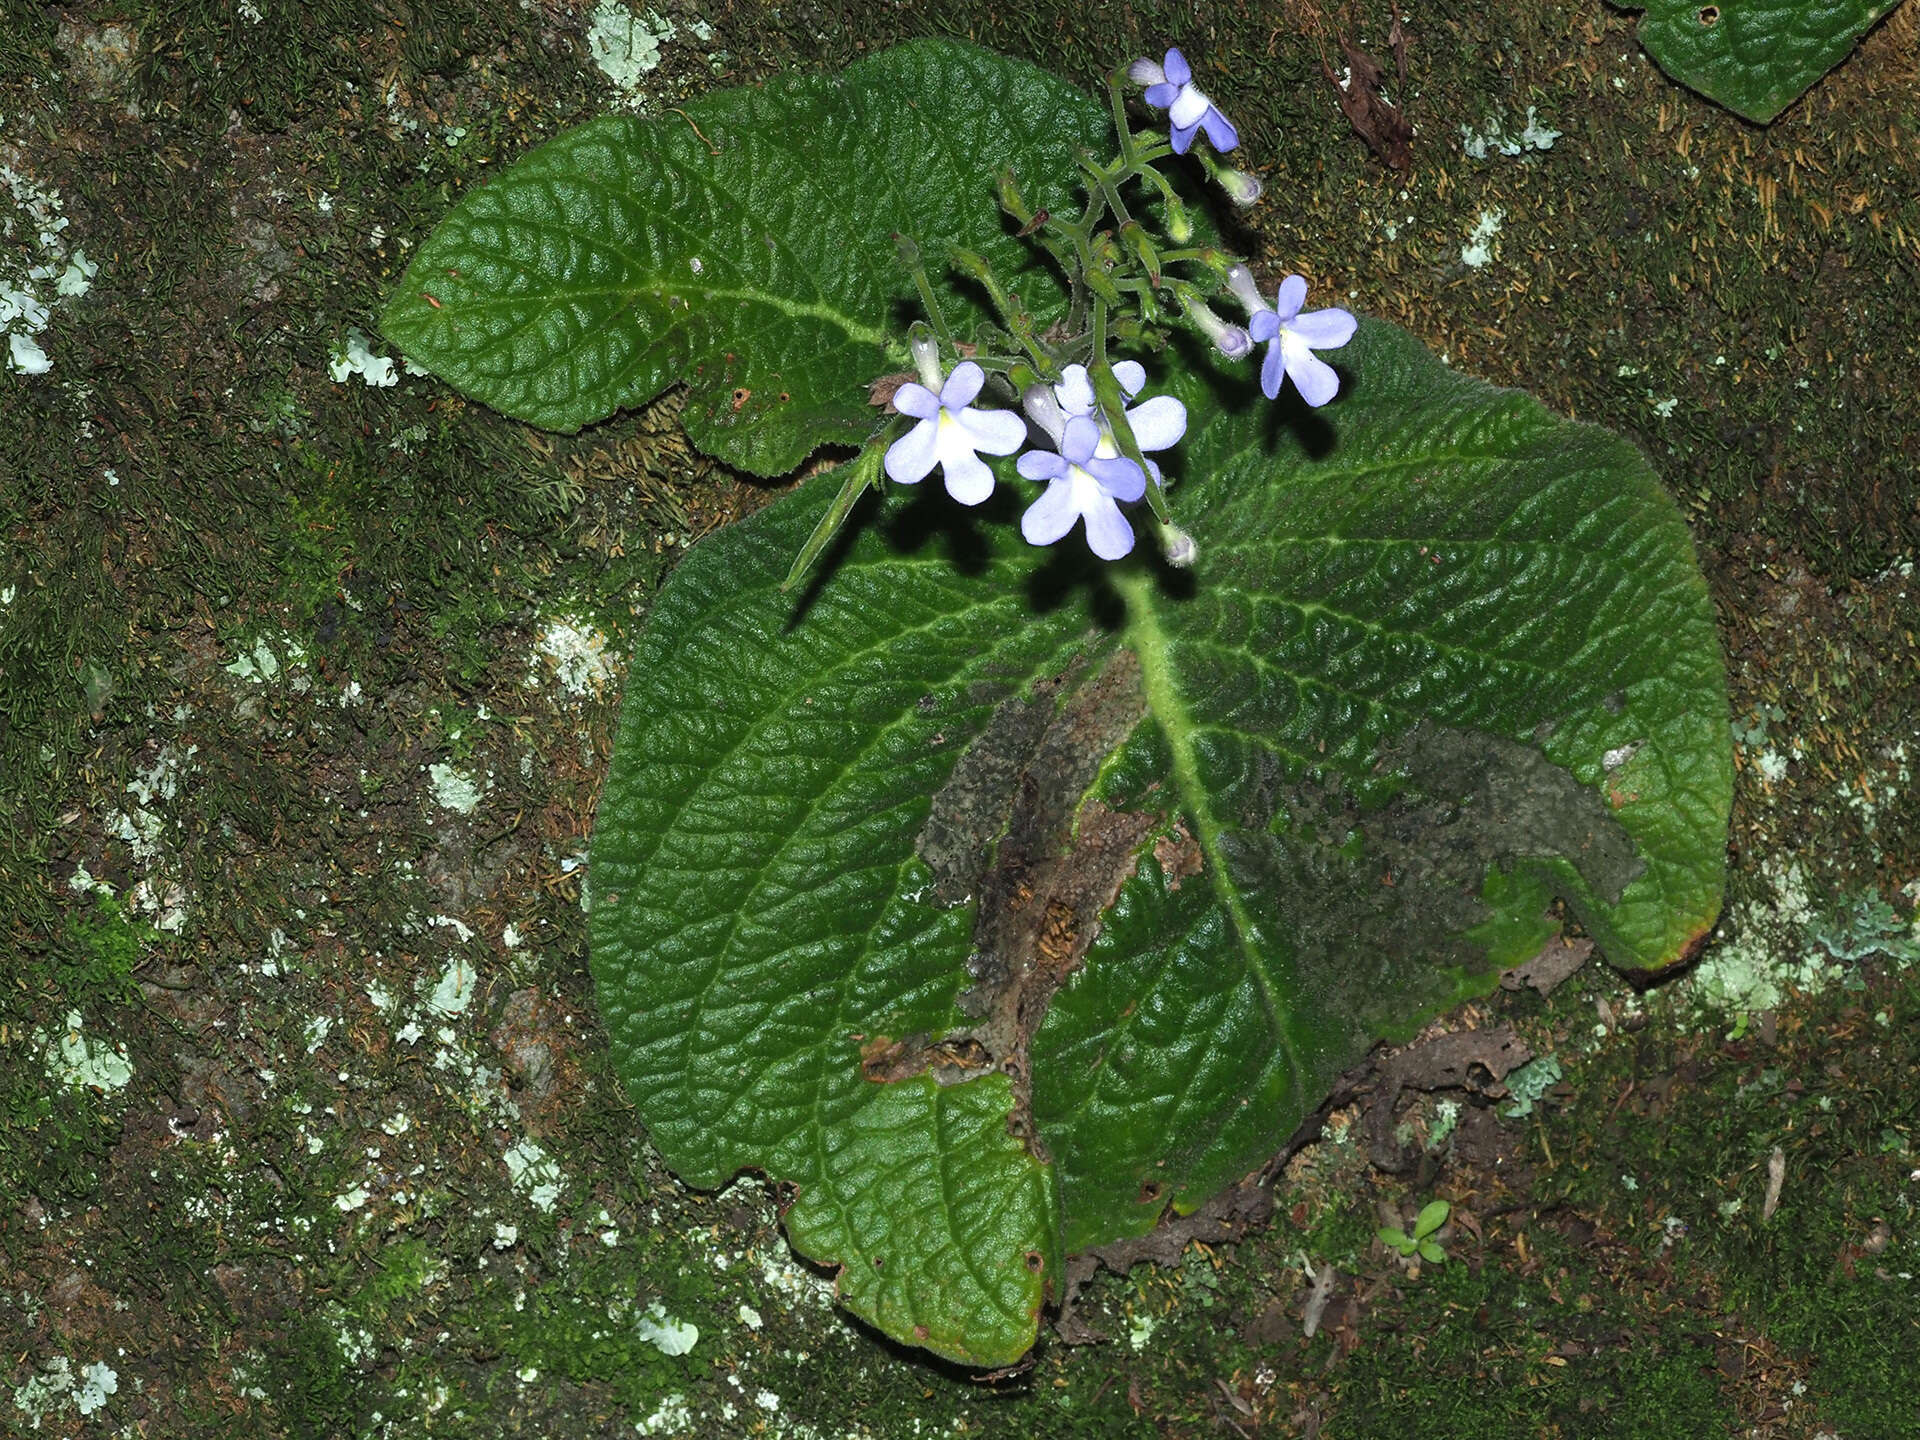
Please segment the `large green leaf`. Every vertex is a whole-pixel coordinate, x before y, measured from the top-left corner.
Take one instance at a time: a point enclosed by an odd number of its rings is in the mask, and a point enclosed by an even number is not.
[[[1016,280],[1035,260],[1002,220],[990,181],[996,167],[1012,167],[1037,206],[1071,203],[1075,147],[1107,144],[1106,111],[1042,70],[957,43],[924,42],[891,49],[836,76],[794,78],[708,96],[659,119],[607,116],[560,136],[465,198],[423,244],[383,315],[384,332],[414,360],[493,409],[552,429],[573,431],[685,381],[690,392],[682,423],[702,450],[757,475],[787,472],[823,443],[859,444],[878,424],[866,385],[905,363],[903,303],[914,290],[896,255],[895,232],[917,239],[937,272],[946,244],[962,240]],[[958,311],[969,302],[936,275],[937,287]],[[1046,286],[1031,297],[1044,318]]]
[[[1071,538],[1057,553],[1028,550],[1003,505],[962,512],[935,489],[873,514],[804,600],[778,585],[835,488],[820,480],[699,544],[662,592],[640,643],[593,846],[593,968],[617,1061],[668,1164],[703,1187],[751,1167],[799,1188],[789,1231],[801,1250],[842,1269],[842,1297],[888,1332],[974,1363],[1005,1363],[1026,1349],[1061,1254],[1140,1231],[1261,1163],[1377,1036],[1400,1036],[1537,948],[1557,897],[1621,967],[1655,969],[1681,956],[1717,915],[1731,779],[1724,682],[1708,601],[1683,524],[1638,453],[1619,439],[1448,371],[1401,331],[1367,321],[1343,355],[1347,393],[1323,412],[1280,411],[1202,362],[1175,383],[1193,416],[1172,499],[1200,548],[1192,571],[1090,567]]]
[[[1772,119],[1850,52],[1862,34],[1892,9],[1897,0],[1646,0],[1627,0],[1621,7],[1646,11],[1636,30],[1641,43],[1668,75],[1748,119],[1764,123]]]

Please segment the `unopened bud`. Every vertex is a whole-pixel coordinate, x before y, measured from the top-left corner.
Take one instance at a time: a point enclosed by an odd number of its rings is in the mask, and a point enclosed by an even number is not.
[[[1169,524],[1162,527],[1161,538],[1164,554],[1169,564],[1180,569],[1190,568],[1197,556],[1197,546],[1192,536],[1178,527]]]
[[[922,385],[937,395],[941,391],[943,380],[939,363],[939,349],[938,342],[931,329],[922,322],[915,322],[909,332],[909,344]]]
[[[1161,281],[1161,270],[1158,255],[1144,228],[1137,220],[1130,219],[1121,226],[1120,236],[1138,258],[1146,273],[1150,285],[1157,289]]]
[[[1051,385],[1042,382],[1027,386],[1022,393],[1022,405],[1028,417],[1057,447],[1065,432],[1066,420]]]
[[[1176,197],[1168,196],[1166,213],[1168,238],[1176,245],[1186,245],[1192,238],[1193,228],[1186,208]]]
[[[1213,176],[1220,184],[1230,200],[1236,207],[1247,208],[1256,203],[1263,192],[1263,184],[1258,178],[1250,173],[1227,167],[1220,167]]]
[[[1187,309],[1190,317],[1220,352],[1230,360],[1241,360],[1251,351],[1252,341],[1248,332],[1240,326],[1227,323],[1206,305],[1196,300],[1188,302]]]
[[[1229,290],[1247,311],[1252,314],[1269,307],[1260,292],[1249,269],[1243,264],[1236,264],[1227,270],[1225,277]]]

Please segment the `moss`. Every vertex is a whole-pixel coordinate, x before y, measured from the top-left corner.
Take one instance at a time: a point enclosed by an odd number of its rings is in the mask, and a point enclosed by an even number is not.
[[[1647,1305],[1647,1297],[1589,1278],[1591,1258],[1553,1226],[1531,1225],[1489,1239],[1531,1236],[1526,1265],[1480,1264],[1460,1254],[1400,1285],[1385,1332],[1371,1325],[1335,1382],[1334,1435],[1448,1437],[1463,1434],[1522,1437],[1556,1433],[1641,1440],[1735,1432],[1738,1412],[1713,1379],[1715,1352],[1701,1315]]]
[[[1911,1426],[1916,1410],[1910,1379],[1920,1361],[1920,1309],[1912,1294],[1920,1247],[1911,1232],[1915,1201],[1910,1174],[1920,1153],[1920,1118],[1908,1082],[1920,1060],[1916,1026],[1920,978],[1868,971],[1859,991],[1833,990],[1791,1017],[1772,1037],[1750,1032],[1737,1041],[1687,1041],[1649,1028],[1634,1045],[1599,1058],[1586,1084],[1589,1099],[1558,1114],[1542,1133],[1558,1161],[1549,1188],[1667,1269],[1679,1291],[1709,1294],[1805,1367],[1808,1403],[1839,1433],[1894,1434]],[[1768,1167],[1777,1148],[1784,1166],[1775,1210],[1767,1214]]]

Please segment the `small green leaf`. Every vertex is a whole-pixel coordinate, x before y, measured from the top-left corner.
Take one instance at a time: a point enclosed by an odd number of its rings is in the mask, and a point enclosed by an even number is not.
[[[1450,1215],[1450,1203],[1444,1200],[1433,1200],[1423,1207],[1416,1218],[1413,1235],[1417,1239],[1424,1239],[1440,1229]]]
[[[1444,1251],[1437,1243],[1429,1239],[1425,1239],[1418,1242],[1418,1252],[1423,1260],[1429,1263],[1437,1264],[1445,1262],[1446,1257]]]
[[[1377,1233],[1382,1242],[1402,1255],[1411,1256],[1417,1242],[1398,1227],[1380,1227]]]
[[[1630,2],[1621,8],[1646,10],[1636,32],[1643,46],[1669,76],[1748,119],[1763,123],[1770,121],[1850,52],[1862,34],[1892,9],[1897,0],[1649,0],[1644,6]]]
[[[907,364],[902,300],[915,292],[891,237],[911,232],[933,256],[962,239],[1016,281],[1041,263],[1001,222],[992,171],[1011,166],[1037,205],[1070,206],[1075,148],[1107,145],[1106,111],[1042,70],[958,43],[925,40],[894,48],[832,77],[792,77],[706,97],[656,119],[609,115],[558,137],[467,196],[423,244],[383,315],[383,331],[416,362],[490,407],[550,429],[573,431],[685,381],[690,393],[682,418],[690,439],[707,453],[759,475],[786,473],[821,444],[861,445],[882,415],[868,401],[868,383]],[[970,306],[945,276],[934,283],[949,314]]]

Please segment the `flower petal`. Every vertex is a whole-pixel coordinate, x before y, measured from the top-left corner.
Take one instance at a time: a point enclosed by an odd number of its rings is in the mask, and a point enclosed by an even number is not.
[[[1277,297],[1276,308],[1282,324],[1290,324],[1300,311],[1307,294],[1307,283],[1302,276],[1295,274],[1286,277],[1280,285]]]
[[[1016,468],[1019,474],[1028,480],[1057,480],[1066,477],[1069,468],[1067,462],[1059,455],[1053,452],[1040,450],[1030,450],[1021,454],[1016,461]]]
[[[1277,314],[1271,309],[1261,308],[1251,314],[1247,328],[1250,336],[1255,343],[1262,343],[1274,339],[1278,334],[1281,322]]]
[[[1316,407],[1324,405],[1337,394],[1339,382],[1337,374],[1330,365],[1316,357],[1303,346],[1300,351],[1287,354],[1285,368],[1307,404]]]
[[[1177,154],[1186,154],[1198,127],[1196,125],[1183,128],[1176,127],[1171,130],[1169,140],[1172,151]]]
[[[1072,465],[1082,465],[1094,455],[1101,439],[1100,429],[1089,416],[1077,415],[1068,420],[1058,453]]]
[[[940,407],[940,401],[930,390],[916,382],[910,381],[901,385],[894,395],[892,404],[897,411],[923,420],[933,419]]]
[[[884,458],[884,468],[891,479],[902,484],[918,484],[932,469],[936,461],[937,423],[930,419],[923,419],[914,428],[891,445]]]
[[[1081,469],[1101,487],[1102,491],[1116,499],[1132,502],[1141,498],[1145,491],[1145,477],[1139,466],[1130,460],[1118,457],[1107,459],[1097,458],[1089,459]]]
[[[1285,371],[1281,343],[1277,340],[1268,347],[1261,369],[1261,387],[1267,398],[1273,400],[1278,398]]]
[[[1064,429],[1065,417],[1052,387],[1044,383],[1034,383],[1023,392],[1022,405],[1030,419],[1057,448]]]
[[[1137,361],[1123,360],[1112,364],[1113,373],[1124,395],[1129,398],[1138,393],[1146,384],[1146,372],[1144,366]]]
[[[1299,314],[1287,327],[1313,349],[1339,348],[1351,339],[1357,328],[1357,320],[1350,312],[1340,308],[1327,308]]]
[[[1063,369],[1063,379],[1053,388],[1060,406],[1069,415],[1090,414],[1095,407],[1096,401],[1089,374],[1085,366],[1073,363]]]
[[[1166,84],[1167,80],[1164,69],[1159,63],[1146,58],[1134,60],[1129,66],[1128,74],[1133,83],[1144,86],[1156,86]]]
[[[1238,147],[1239,141],[1237,130],[1218,108],[1210,105],[1200,121],[1210,143],[1217,152],[1225,153]]]
[[[1191,81],[1192,75],[1191,69],[1182,52],[1177,48],[1169,48],[1166,53],[1163,68],[1168,80],[1176,86],[1185,86]]]
[[[1187,413],[1184,405],[1177,397],[1160,394],[1125,412],[1136,441],[1143,452],[1167,449],[1179,441],[1186,431]]]
[[[1189,129],[1198,127],[1213,108],[1208,97],[1196,87],[1185,84],[1168,110],[1168,118],[1172,126]]]
[[[1181,90],[1178,86],[1163,81],[1150,86],[1143,97],[1150,106],[1163,109],[1173,104]]]
[[[985,375],[981,367],[973,361],[961,361],[952,371],[942,389],[939,402],[950,411],[957,411],[969,405],[978,395],[984,383]]]
[[[1028,437],[1026,423],[1012,411],[967,408],[954,417],[972,439],[974,449],[996,455],[1010,455],[1016,452]]]
[[[992,493],[995,482],[993,474],[989,467],[970,450],[963,449],[955,453],[944,457],[942,461],[947,491],[952,498],[963,505],[973,506],[983,503]]]
[[[1042,546],[1053,544],[1068,532],[1079,515],[1072,502],[1074,486],[1063,474],[1052,481],[1047,490],[1022,514],[1021,527],[1023,536],[1031,545]],[[1021,456],[1023,463],[1030,456]]]
[[[1102,494],[1098,499],[1089,502],[1083,512],[1088,544],[1093,553],[1102,559],[1110,561],[1118,560],[1130,552],[1134,543],[1134,531],[1111,499]]]

